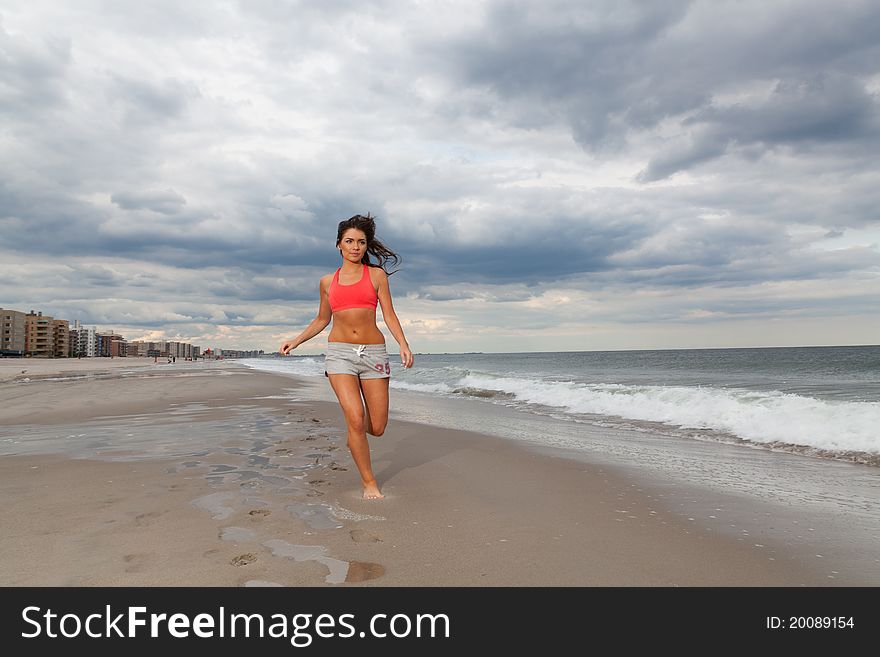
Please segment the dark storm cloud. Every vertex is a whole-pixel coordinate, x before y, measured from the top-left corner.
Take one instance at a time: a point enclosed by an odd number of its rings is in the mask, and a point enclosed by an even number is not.
[[[39,254],[48,253],[75,253],[81,250],[92,252],[95,233],[100,225],[100,221],[95,210],[90,204],[70,197],[42,181],[36,181],[29,187],[8,182],[0,181],[0,247]]]
[[[568,121],[576,139],[587,147],[618,142],[621,118],[633,105],[632,91],[647,86],[629,120],[637,124],[652,124],[664,116],[684,111],[705,99],[705,91],[680,84],[664,85],[644,85],[651,53],[646,48],[683,17],[688,2],[555,2],[542,3],[500,2],[492,3],[481,28],[455,40],[437,56],[450,59],[465,84],[483,86],[498,96],[499,103],[552,104],[553,114]],[[523,117],[535,116],[528,109],[516,107]]]
[[[243,270],[230,271],[226,270],[217,273],[219,278],[205,281],[200,287],[201,292],[212,297],[248,301],[269,301],[314,302],[316,310],[319,300],[318,281],[321,276],[328,273],[322,270],[309,268],[295,276],[285,277],[280,270],[273,276],[271,271],[263,276],[254,276],[253,271]]]
[[[648,182],[661,179],[705,161],[719,157],[732,147],[758,147],[745,153],[752,159],[764,150],[780,145],[807,146],[825,143],[850,142],[857,148],[860,142],[872,151],[877,147],[880,134],[880,105],[858,80],[849,77],[819,75],[803,81],[779,82],[767,101],[755,107],[734,106],[721,108],[709,106],[682,122],[689,132],[684,144],[678,144],[652,158],[648,166],[639,176],[640,181]]]
[[[441,284],[457,281],[480,284],[523,282],[530,284],[556,279],[575,272],[589,272],[608,268],[607,257],[621,243],[628,244],[634,236],[614,227],[580,225],[576,234],[561,234],[552,234],[553,226],[543,226],[537,230],[527,228],[517,235],[514,226],[528,226],[528,222],[512,220],[510,226],[513,235],[509,241],[485,246],[463,244],[452,246],[442,240],[432,243],[401,240],[393,245],[406,255],[406,279],[411,284],[418,285],[434,283]]]
[[[638,2],[564,2],[537,3],[493,3],[482,26],[455,40],[453,48],[440,50],[454,65],[451,72],[465,84],[485,87],[498,106],[510,106],[501,117],[533,116],[527,108],[540,103],[545,121],[565,120],[577,141],[590,151],[609,146],[621,147],[637,133],[654,127],[669,118],[679,124],[683,143],[652,159],[640,179],[656,180],[724,154],[731,142],[771,146],[805,140],[817,142],[878,137],[877,97],[865,88],[865,76],[876,73],[880,49],[880,5],[852,1],[831,5],[821,2],[786,3],[763,13],[744,3]],[[749,82],[776,82],[776,90],[765,103],[754,107],[719,105],[713,98]]]

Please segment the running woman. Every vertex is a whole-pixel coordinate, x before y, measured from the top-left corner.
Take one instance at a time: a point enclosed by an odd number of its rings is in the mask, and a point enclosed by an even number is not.
[[[338,399],[347,424],[348,439],[347,443],[362,479],[364,500],[383,498],[372,469],[367,433],[379,437],[384,433],[388,419],[390,366],[383,335],[376,324],[376,306],[380,304],[385,324],[399,344],[401,363],[404,368],[413,367],[414,358],[393,307],[385,263],[390,260],[395,266],[401,258],[375,238],[375,219],[369,215],[357,215],[339,223],[336,244],[342,258],[342,265],[336,271],[321,278],[319,283],[320,303],[317,316],[297,337],[281,344],[280,353],[287,356],[292,350],[320,333],[333,320],[325,361],[325,373]],[[370,262],[373,255],[378,263]]]

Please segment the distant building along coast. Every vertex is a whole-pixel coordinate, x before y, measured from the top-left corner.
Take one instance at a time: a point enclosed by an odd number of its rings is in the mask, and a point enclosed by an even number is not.
[[[0,357],[80,358],[85,357],[143,357],[179,359],[184,360],[257,357],[263,354],[263,350],[243,351],[239,350],[207,349],[203,353],[200,346],[178,341],[129,341],[112,331],[99,332],[96,327],[85,327],[76,319],[71,327],[68,320],[54,318],[32,310],[28,313],[15,310],[0,308]]]

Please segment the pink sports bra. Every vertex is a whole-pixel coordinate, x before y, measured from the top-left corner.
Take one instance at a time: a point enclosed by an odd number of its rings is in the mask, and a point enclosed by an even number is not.
[[[368,271],[368,266],[364,264],[362,277],[357,283],[349,285],[340,285],[338,279],[341,268],[336,270],[328,291],[329,302],[332,313],[351,308],[368,308],[375,309],[378,303],[378,297]]]

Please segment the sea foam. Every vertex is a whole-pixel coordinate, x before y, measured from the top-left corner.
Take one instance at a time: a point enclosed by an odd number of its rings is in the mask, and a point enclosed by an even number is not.
[[[460,385],[510,393],[520,402],[555,408],[567,413],[611,416],[666,424],[688,429],[708,429],[724,432],[755,443],[782,443],[807,446],[832,452],[855,451],[880,454],[880,440],[876,427],[880,425],[880,404],[873,402],[829,401],[777,391],[759,391],[701,386],[676,386],[603,384],[545,381],[528,378],[467,375],[460,381]]]

